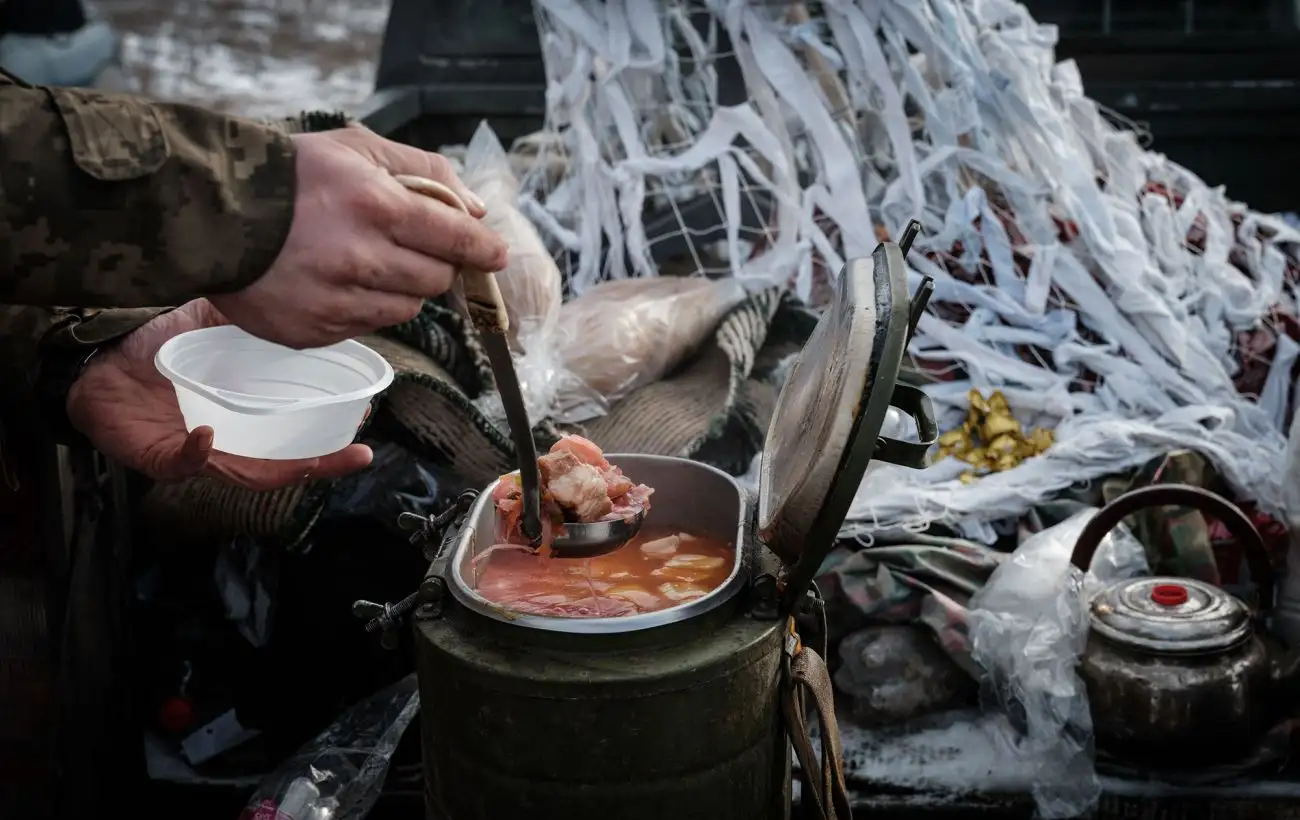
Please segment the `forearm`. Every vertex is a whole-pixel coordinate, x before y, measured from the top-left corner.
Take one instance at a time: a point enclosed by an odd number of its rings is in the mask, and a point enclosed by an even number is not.
[[[282,130],[188,106],[153,103],[130,97],[77,90],[32,88],[0,75],[0,303],[19,305],[147,306],[179,304],[196,297],[239,290],[263,275],[279,253],[292,221],[295,176],[293,142]]]
[[[167,309],[160,308],[109,310],[0,306],[0,409],[7,414],[40,423],[59,440],[66,443],[77,436],[67,419],[66,406],[68,390],[88,358],[101,347],[113,344]]]

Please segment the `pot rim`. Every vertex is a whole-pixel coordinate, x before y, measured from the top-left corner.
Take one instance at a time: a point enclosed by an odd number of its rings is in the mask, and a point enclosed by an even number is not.
[[[567,618],[514,613],[483,598],[469,583],[462,569],[477,534],[478,523],[491,503],[492,492],[501,479],[496,480],[482,490],[466,518],[449,561],[448,586],[457,603],[478,615],[519,628],[578,635],[608,635],[643,631],[692,619],[712,611],[733,599],[746,582],[750,533],[749,518],[750,500],[746,491],[732,476],[707,464],[679,457],[636,454],[606,454],[607,460],[631,473],[636,474],[635,461],[671,464],[678,468],[706,471],[723,480],[734,490],[738,516],[734,543],[735,553],[730,574],[722,584],[698,599],[656,612],[609,618]]]

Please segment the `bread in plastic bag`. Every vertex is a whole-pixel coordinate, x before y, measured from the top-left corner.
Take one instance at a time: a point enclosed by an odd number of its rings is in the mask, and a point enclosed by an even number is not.
[[[524,328],[533,328],[535,332],[546,333],[557,320],[563,297],[561,272],[534,226],[518,209],[519,183],[512,169],[509,157],[492,129],[484,121],[478,127],[465,151],[463,182],[483,200],[486,207],[483,223],[502,237],[507,244],[509,255],[507,267],[496,276],[509,318],[512,348],[521,349],[520,334]]]
[[[515,204],[520,189],[508,155],[488,124],[480,125],[463,154],[463,180],[486,204],[485,224],[503,237],[509,248],[508,267],[496,276],[511,324],[510,339],[525,405],[534,425],[546,417],[563,422],[578,422],[605,414],[608,402],[617,400],[638,387],[661,378],[703,343],[726,312],[743,300],[745,292],[737,281],[663,277],[599,283],[571,302],[563,305],[562,275],[534,226]],[[491,394],[476,403],[494,421],[505,420],[498,395]]]
[[[703,278],[658,277],[601,282],[560,308],[560,332],[557,336],[559,359],[565,368],[612,403],[645,384],[659,380],[697,349],[715,329],[725,314],[746,298],[744,289],[735,279],[711,280]]]
[[[516,206],[519,184],[509,157],[491,127],[483,121],[460,157],[462,180],[485,202],[484,224],[499,234],[508,245],[508,266],[495,276],[509,317],[510,330],[508,335],[525,405],[533,425],[548,417],[563,422],[580,422],[603,414],[608,409],[601,397],[572,374],[565,372],[555,353],[563,293],[561,272],[532,223]],[[498,394],[488,393],[475,402],[487,417],[501,425],[506,421]]]

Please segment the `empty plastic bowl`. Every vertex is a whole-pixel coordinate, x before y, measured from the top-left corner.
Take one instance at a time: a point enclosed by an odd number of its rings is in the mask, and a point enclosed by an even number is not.
[[[341,450],[353,441],[372,397],[389,386],[395,374],[385,358],[361,343],[348,341],[318,349],[296,350],[262,340],[230,325],[187,332],[170,339],[159,350],[154,361],[159,372],[173,383],[187,430],[209,425],[214,431],[213,449],[238,456],[279,460],[315,458]]]

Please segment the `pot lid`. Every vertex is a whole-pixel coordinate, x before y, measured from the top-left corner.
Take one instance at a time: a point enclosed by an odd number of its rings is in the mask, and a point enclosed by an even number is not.
[[[1210,584],[1185,578],[1137,578],[1113,584],[1094,597],[1090,605],[1091,627],[1097,634],[1117,644],[1149,652],[1187,654],[1210,653],[1230,648],[1249,638],[1253,633],[1251,611],[1244,602]]]
[[[787,606],[800,601],[827,554],[831,550],[872,457],[920,467],[936,434],[928,400],[920,390],[899,385],[901,400],[894,400],[895,385],[910,331],[932,288],[924,281],[910,315],[904,249],[891,241],[878,246],[871,257],[849,261],[836,280],[835,294],[795,362],[780,393],[767,432],[759,472],[758,535],[786,565],[784,599]],[[908,442],[880,439],[879,434],[891,401],[917,418],[920,442]],[[919,227],[913,222],[902,240],[905,248]]]

